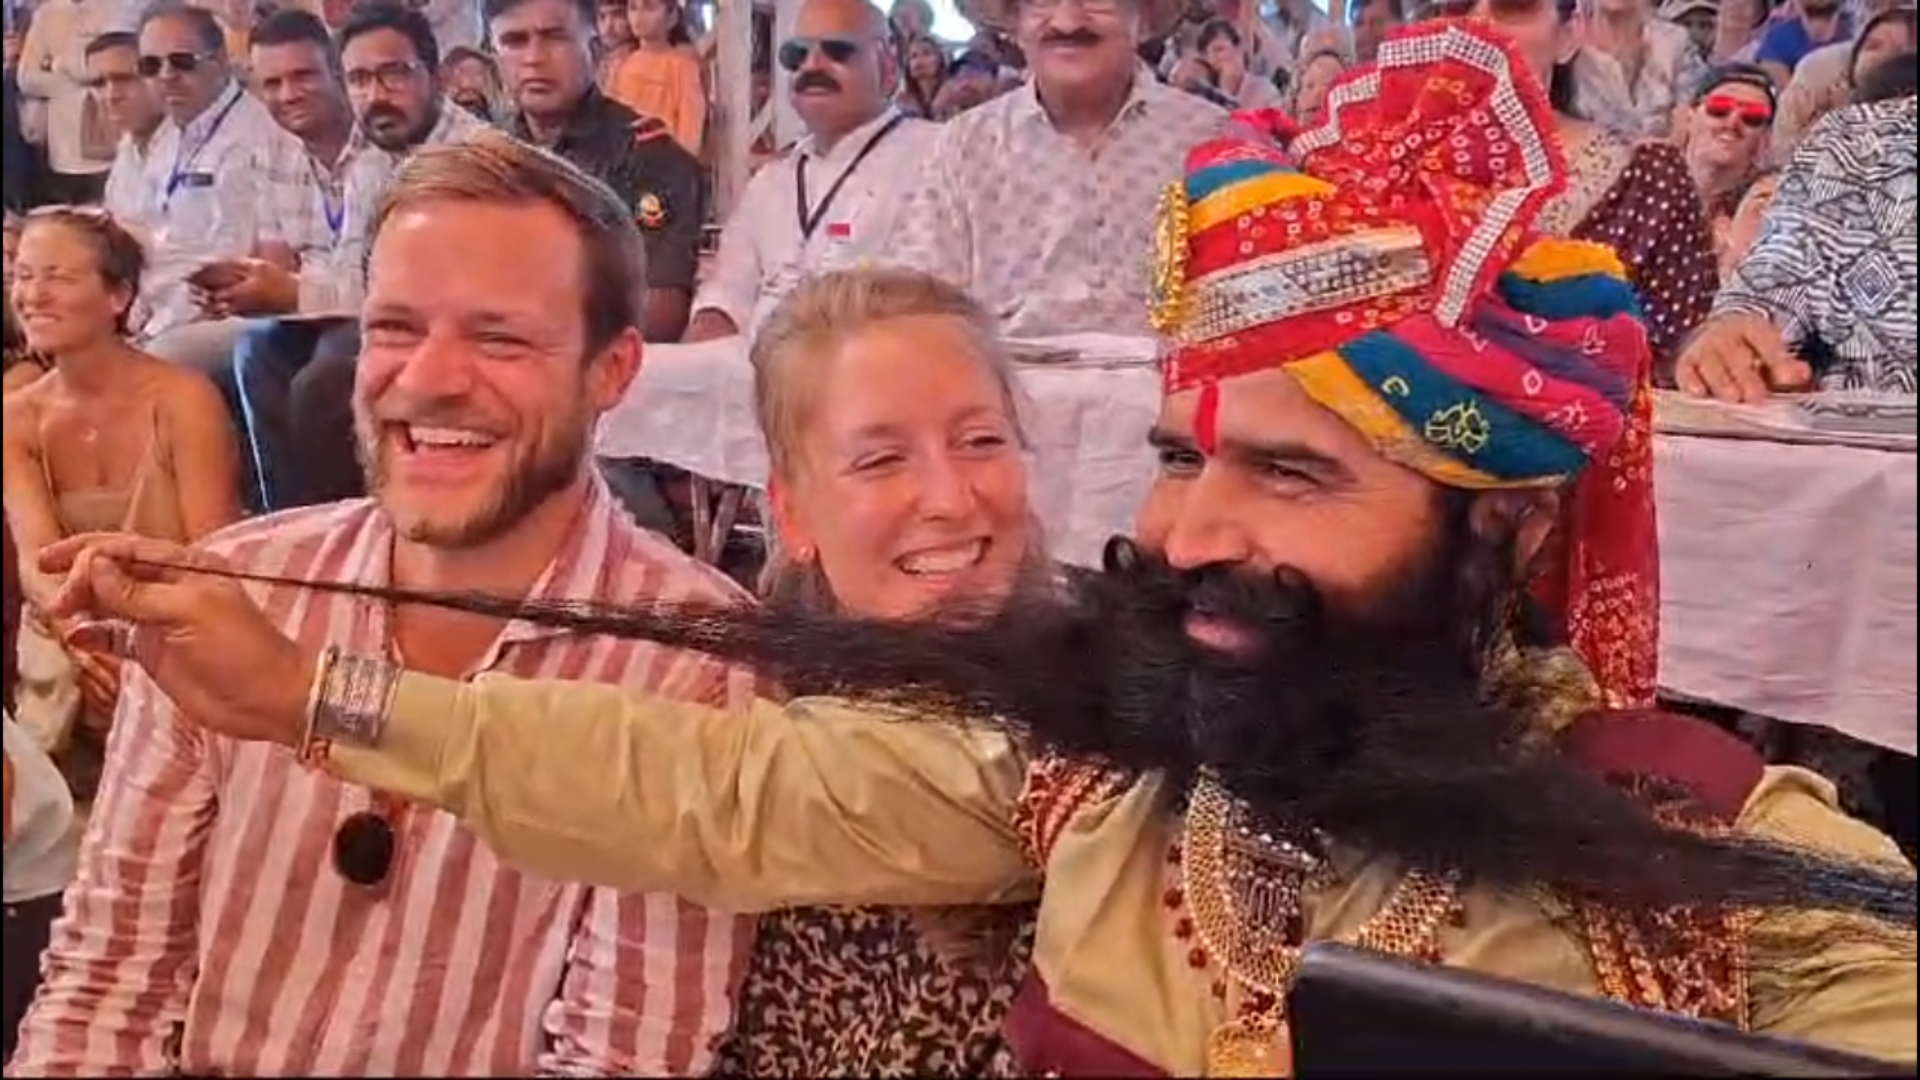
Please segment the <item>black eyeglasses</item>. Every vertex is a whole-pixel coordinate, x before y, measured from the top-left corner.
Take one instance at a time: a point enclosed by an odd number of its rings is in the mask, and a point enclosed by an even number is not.
[[[351,815],[341,822],[333,837],[332,854],[335,871],[346,881],[359,886],[371,888],[382,884],[391,872],[397,851],[398,838],[394,825],[385,815],[372,811],[360,811]]]
[[[137,70],[141,76],[152,79],[168,69],[179,74],[189,74],[197,70],[201,64],[214,58],[214,54],[179,51],[155,55],[143,55],[138,58]]]
[[[788,39],[780,45],[777,57],[780,66],[789,73],[799,72],[816,47],[828,62],[838,65],[844,65],[852,61],[859,53],[862,47],[861,41],[850,38],[829,36],[823,37],[796,36]]]
[[[389,92],[398,92],[406,89],[414,75],[424,66],[415,61],[393,61],[370,68],[360,68],[348,69],[344,74],[344,80],[351,89],[368,90],[376,84]]]

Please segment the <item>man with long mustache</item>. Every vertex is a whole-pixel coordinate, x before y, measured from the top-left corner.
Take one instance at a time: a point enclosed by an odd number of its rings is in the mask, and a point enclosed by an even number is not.
[[[77,562],[64,604],[139,622],[125,643],[187,714],[240,737],[284,742],[359,781],[455,811],[507,858],[543,874],[680,893],[736,911],[805,903],[959,904],[1041,897],[1033,977],[1008,1021],[1009,1042],[1035,1075],[1273,1075],[1288,1069],[1285,995],[1304,942],[1328,939],[1911,1062],[1915,1050],[1914,882],[1891,842],[1837,811],[1831,788],[1805,772],[1770,768],[1719,732],[1651,711],[1656,614],[1644,331],[1618,261],[1600,247],[1534,238],[1527,224],[1566,178],[1544,95],[1501,41],[1468,25],[1429,22],[1383,44],[1378,65],[1336,86],[1326,125],[1299,134],[1264,116],[1298,156],[1298,168],[1261,132],[1197,146],[1161,213],[1155,320],[1169,339],[1158,476],[1132,542],[1111,545],[1106,570],[1022,588],[990,616],[956,609],[910,623],[877,623],[779,610],[639,610],[384,594],[708,650],[791,685],[824,685],[869,705],[819,697],[727,716],[592,687],[489,679],[461,684],[301,651],[268,630],[213,560],[133,539],[74,541],[50,558]]]

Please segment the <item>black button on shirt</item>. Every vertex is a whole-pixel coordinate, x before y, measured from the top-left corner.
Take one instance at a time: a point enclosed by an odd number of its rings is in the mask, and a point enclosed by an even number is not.
[[[634,111],[591,88],[556,143],[547,148],[607,185],[626,205],[643,235],[646,249],[648,286],[654,288],[693,288],[705,211],[705,180],[699,161],[669,136],[642,138],[635,130],[641,118]],[[514,135],[531,144],[534,140],[523,116],[516,113],[510,122]]]

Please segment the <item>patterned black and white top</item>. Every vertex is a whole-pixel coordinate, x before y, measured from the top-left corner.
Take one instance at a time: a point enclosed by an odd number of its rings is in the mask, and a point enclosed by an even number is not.
[[[1916,394],[1920,265],[1916,219],[1916,141],[1920,134],[1915,97],[1840,108],[1820,121],[1800,146],[1782,179],[1759,238],[1717,296],[1714,313],[1746,311],[1769,315],[1814,367],[1822,389],[1853,389],[1905,395]]]

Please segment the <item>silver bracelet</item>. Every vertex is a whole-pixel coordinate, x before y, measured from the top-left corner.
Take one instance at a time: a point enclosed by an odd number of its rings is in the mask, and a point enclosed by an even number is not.
[[[377,745],[385,729],[401,669],[385,660],[340,652],[326,670],[320,687],[312,734],[314,740],[365,748]]]
[[[311,757],[316,747],[316,728],[320,714],[323,691],[331,677],[331,673],[341,653],[340,647],[328,644],[322,650],[316,662],[305,710],[304,724],[297,750],[303,759]]]

